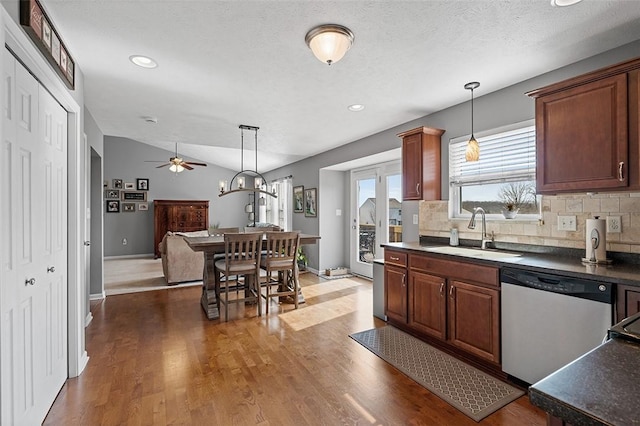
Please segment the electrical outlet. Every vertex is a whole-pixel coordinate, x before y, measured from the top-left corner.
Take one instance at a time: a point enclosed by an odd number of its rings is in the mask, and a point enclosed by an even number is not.
[[[617,216],[606,216],[607,233],[621,233],[621,227],[622,229],[621,221],[621,217]]]
[[[419,223],[419,218],[418,214],[413,214],[413,224],[416,225]]]
[[[576,216],[558,216],[558,230],[563,231],[575,231],[577,230],[576,221]]]

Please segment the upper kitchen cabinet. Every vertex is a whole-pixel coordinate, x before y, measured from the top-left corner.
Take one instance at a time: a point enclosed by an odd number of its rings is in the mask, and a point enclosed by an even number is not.
[[[537,174],[537,191],[542,194],[612,190],[640,189],[639,116],[638,108],[640,97],[639,81],[640,59],[635,59],[526,93],[535,98],[536,122]]]
[[[403,200],[441,200],[441,137],[445,130],[426,127],[420,127],[398,134],[398,137],[402,138],[402,164],[403,186]]]

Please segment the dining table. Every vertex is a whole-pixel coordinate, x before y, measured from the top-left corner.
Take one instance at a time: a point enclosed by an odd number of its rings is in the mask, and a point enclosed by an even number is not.
[[[204,253],[204,263],[201,305],[210,320],[219,318],[219,311],[220,304],[215,288],[215,256],[221,254],[225,254],[225,249],[224,236],[210,236],[208,237],[183,237],[187,244],[193,251]],[[306,234],[300,233],[300,245],[316,244],[320,237],[319,235]],[[298,303],[305,303],[304,297],[300,288],[298,290]],[[267,238],[263,236],[263,249],[267,248],[266,247]],[[299,273],[296,267],[296,275]]]

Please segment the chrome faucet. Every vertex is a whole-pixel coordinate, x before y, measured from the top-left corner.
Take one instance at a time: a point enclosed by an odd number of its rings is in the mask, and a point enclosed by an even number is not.
[[[488,247],[485,245],[489,242],[493,242],[493,237],[489,238],[486,233],[486,225],[485,210],[481,207],[477,207],[473,209],[473,213],[470,221],[468,225],[468,229],[475,229],[475,218],[477,213],[481,213],[482,219],[481,226],[482,224],[481,233],[481,249],[485,249]]]

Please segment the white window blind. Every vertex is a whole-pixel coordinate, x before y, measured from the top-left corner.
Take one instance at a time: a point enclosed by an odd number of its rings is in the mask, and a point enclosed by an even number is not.
[[[450,142],[449,153],[449,164],[450,186],[461,186],[470,184],[493,183],[535,180],[536,168],[535,127],[532,120],[529,121],[495,131],[483,137],[477,137],[480,148],[480,159],[476,162],[465,162],[465,153],[468,137],[455,139]]]

